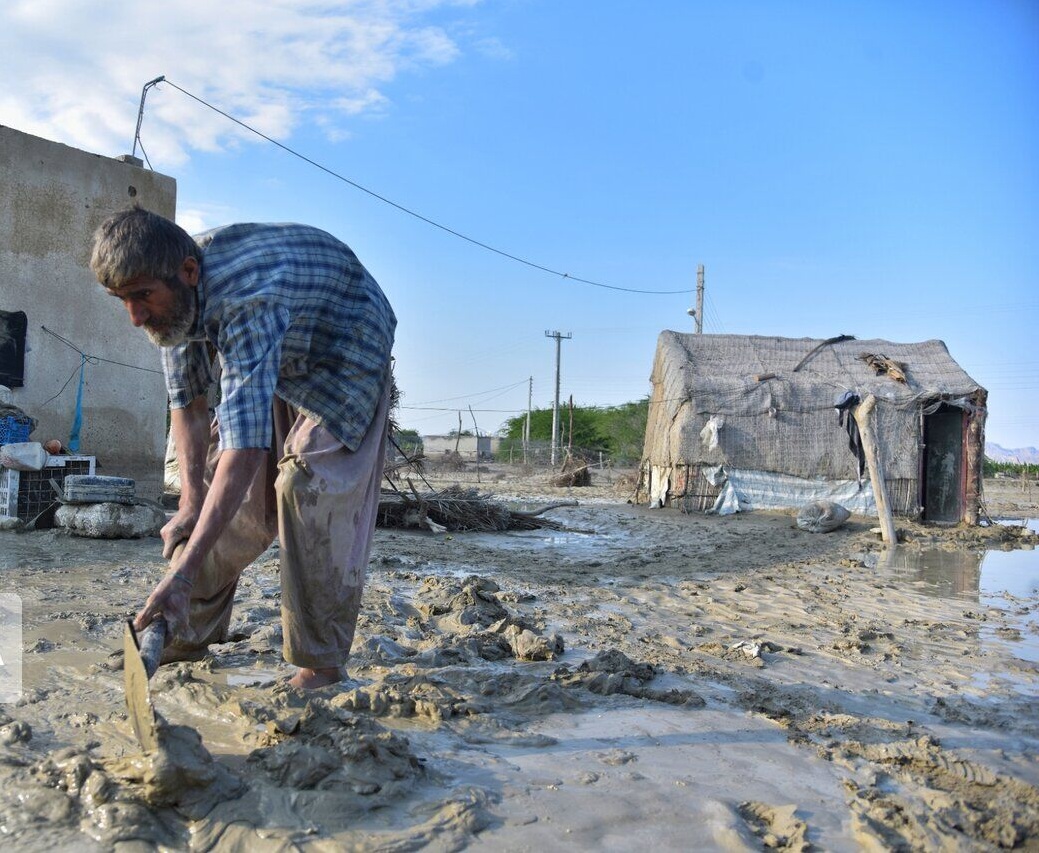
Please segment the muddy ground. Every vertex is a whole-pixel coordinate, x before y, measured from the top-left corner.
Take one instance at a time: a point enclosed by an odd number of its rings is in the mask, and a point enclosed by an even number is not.
[[[105,542],[72,538],[60,532],[0,533],[0,593],[20,594],[23,611],[22,698],[0,706],[0,845],[14,849],[194,849],[205,850],[474,849],[977,850],[1039,846],[1039,597],[1016,581],[1013,594],[989,591],[981,554],[1015,549],[1027,559],[1014,571],[1039,575],[1034,536],[1022,527],[942,531],[901,522],[909,541],[896,552],[884,552],[867,518],[826,536],[803,533],[782,512],[698,517],[629,507],[623,485],[601,473],[592,489],[553,490],[541,478],[507,481],[491,472],[480,477],[484,489],[529,500],[576,496],[581,506],[551,511],[551,517],[591,533],[452,534],[378,530],[348,682],[307,696],[286,686],[280,647],[277,547],[259,558],[243,577],[231,639],[202,661],[162,667],[151,685],[155,704],[165,722],[163,752],[141,756],[125,714],[120,654],[122,626],[163,570],[158,540]],[[1036,518],[1035,496],[993,482],[988,503],[991,514]],[[957,566],[950,582],[942,554]]]

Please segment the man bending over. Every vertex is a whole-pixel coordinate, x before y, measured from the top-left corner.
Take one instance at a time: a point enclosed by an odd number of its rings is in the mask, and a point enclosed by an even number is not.
[[[319,229],[298,224],[237,224],[211,230],[194,238],[165,218],[137,207],[110,216],[96,232],[91,267],[101,284],[125,305],[134,326],[142,327],[160,350],[169,398],[182,490],[178,511],[161,532],[167,558],[181,542],[185,546],[134,619],[139,631],[162,613],[173,635],[163,660],[199,657],[209,643],[225,641],[240,573],[279,536],[284,659],[299,668],[290,684],[311,689],[338,681],[352,643],[376,518],[387,428],[390,358],[396,319],[378,284],[346,245]],[[211,381],[211,354],[219,360],[221,399],[211,424],[206,393]]]

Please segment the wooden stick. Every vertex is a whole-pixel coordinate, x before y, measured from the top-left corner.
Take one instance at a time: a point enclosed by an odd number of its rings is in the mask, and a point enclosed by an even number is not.
[[[529,511],[522,511],[514,510],[510,511],[512,515],[522,517],[535,517],[555,508],[566,507],[575,507],[579,505],[578,500],[568,500],[549,504],[535,510]]]
[[[887,493],[882,463],[879,455],[875,432],[871,416],[877,402],[874,395],[870,394],[863,402],[856,406],[853,413],[858,426],[863,449],[869,471],[884,543],[897,544],[897,537]]]

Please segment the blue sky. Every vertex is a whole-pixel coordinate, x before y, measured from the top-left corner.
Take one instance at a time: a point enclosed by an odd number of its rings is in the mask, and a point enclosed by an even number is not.
[[[989,439],[1009,447],[1039,445],[1039,357],[1031,338],[1039,317],[1039,4],[1032,2],[645,2],[521,0],[494,2],[267,2],[228,1],[215,16],[203,4],[174,0],[155,8],[118,0],[86,12],[73,0],[17,0],[0,10],[0,123],[105,154],[129,151],[142,83],[160,74],[350,179],[471,237],[553,269],[623,287],[651,290],[693,289],[697,262],[706,265],[708,304],[704,331],[822,337],[843,333],[902,341],[941,338],[972,377],[990,389]],[[424,224],[248,135],[166,84],[150,92],[141,138],[154,167],[177,178],[181,224],[194,229],[239,220],[296,220],[325,227],[349,243],[382,284],[398,311],[397,374],[405,396],[401,422],[422,432],[444,431],[462,422],[491,432],[526,405],[528,377],[533,376],[535,406],[551,404],[555,351],[546,329],[573,333],[563,345],[563,393],[584,404],[615,404],[645,396],[658,332],[691,328],[692,295],[631,294],[578,284],[508,261]]]

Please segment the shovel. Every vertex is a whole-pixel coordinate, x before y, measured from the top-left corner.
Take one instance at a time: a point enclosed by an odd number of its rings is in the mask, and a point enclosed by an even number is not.
[[[154,674],[160,663],[168,628],[165,618],[159,614],[139,635],[134,628],[132,619],[128,620],[124,632],[124,681],[126,704],[131,725],[144,751],[152,751],[158,749],[158,740],[155,713],[150,699],[149,680]],[[171,563],[177,560],[187,541],[178,544],[174,550]]]

